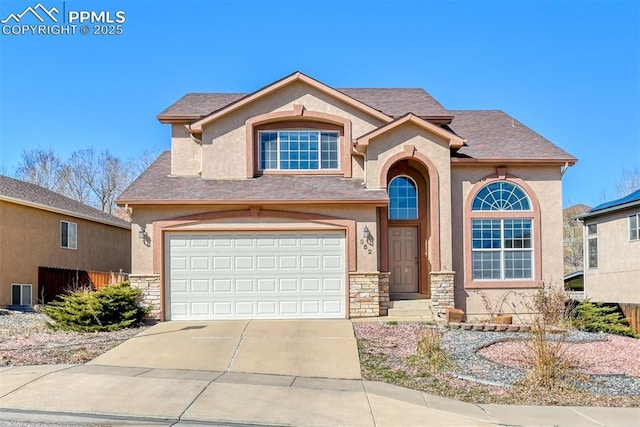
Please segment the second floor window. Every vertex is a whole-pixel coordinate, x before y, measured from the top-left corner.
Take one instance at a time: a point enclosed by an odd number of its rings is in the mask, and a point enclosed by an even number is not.
[[[60,228],[61,231],[60,236],[60,246],[64,248],[73,249],[77,249],[77,224],[72,222],[62,221],[60,223],[61,227]]]
[[[259,131],[259,170],[339,170],[339,132],[333,131],[299,130],[289,130],[285,131]]]
[[[640,240],[640,213],[629,216],[629,240]]]

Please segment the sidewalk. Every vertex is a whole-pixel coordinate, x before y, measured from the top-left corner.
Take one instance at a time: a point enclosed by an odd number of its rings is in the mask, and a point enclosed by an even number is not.
[[[378,382],[224,372],[156,369],[94,365],[54,365],[0,368],[0,419],[36,421],[77,418],[76,422],[118,425],[133,421],[137,424],[168,425],[193,422],[197,423],[324,426],[333,425],[358,426],[492,426],[496,425],[527,426],[551,425],[568,426],[640,426],[640,408],[548,407],[470,404]]]

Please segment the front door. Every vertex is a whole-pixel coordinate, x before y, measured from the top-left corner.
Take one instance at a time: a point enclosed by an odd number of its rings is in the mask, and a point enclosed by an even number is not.
[[[408,226],[406,227],[389,227],[389,235],[388,239],[390,263],[389,267],[390,273],[390,293],[417,293],[419,290],[419,266],[418,243],[418,227],[414,226]]]

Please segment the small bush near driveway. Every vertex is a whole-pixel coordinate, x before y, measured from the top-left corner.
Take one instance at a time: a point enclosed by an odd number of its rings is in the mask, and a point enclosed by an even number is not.
[[[119,284],[107,286],[97,291],[83,291],[71,292],[63,296],[61,300],[55,301],[44,307],[44,313],[54,321],[49,324],[54,330],[65,330],[81,332],[95,332],[114,331],[140,325],[146,317],[149,311],[149,307],[145,308],[139,305],[140,295],[140,289],[130,287],[127,281]]]

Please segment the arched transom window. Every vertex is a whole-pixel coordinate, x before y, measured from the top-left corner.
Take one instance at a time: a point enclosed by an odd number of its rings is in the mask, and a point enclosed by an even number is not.
[[[483,187],[476,196],[473,203],[472,210],[477,211],[524,210],[530,210],[530,202],[525,192],[519,187],[509,182],[501,181],[497,181],[489,184]]]
[[[532,280],[534,269],[533,262],[533,215],[529,198],[523,189],[510,182],[504,181],[497,181],[486,185],[479,190],[472,203],[472,248],[473,280]]]
[[[388,189],[390,201],[389,208],[389,219],[394,220],[410,220],[418,218],[418,202],[417,185],[409,176],[396,176],[391,182]]]

